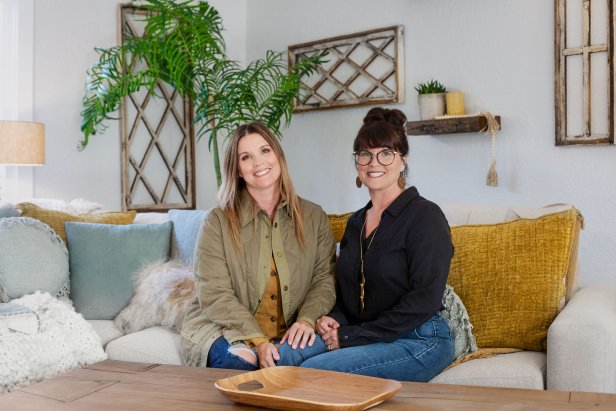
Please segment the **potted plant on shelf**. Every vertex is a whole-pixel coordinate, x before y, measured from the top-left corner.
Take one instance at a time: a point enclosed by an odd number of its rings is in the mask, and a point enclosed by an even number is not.
[[[433,79],[431,81],[423,83],[419,82],[415,89],[418,93],[418,99],[420,111],[420,116],[421,120],[429,120],[444,114],[445,110],[445,100],[446,86]]]
[[[83,101],[81,130],[84,136],[78,148],[83,149],[87,146],[90,136],[105,131],[105,121],[118,118],[114,114],[120,107],[124,97],[136,92],[143,86],[153,91],[159,78],[174,87],[179,94],[190,99],[194,105],[194,118],[198,138],[209,136],[208,148],[213,151],[214,168],[218,187],[221,183],[220,159],[218,145],[220,137],[225,137],[240,124],[256,120],[260,121],[280,138],[282,125],[288,125],[293,113],[293,101],[298,95],[301,85],[300,78],[316,70],[316,66],[325,61],[323,52],[304,57],[292,67],[287,68],[287,53],[267,51],[266,56],[243,67],[226,56],[222,22],[217,10],[204,1],[146,0],[135,4],[147,10],[145,33],[143,37],[131,36],[121,45],[106,49],[98,48],[99,60],[87,72],[86,92]],[[147,62],[141,70],[127,70],[138,61]]]

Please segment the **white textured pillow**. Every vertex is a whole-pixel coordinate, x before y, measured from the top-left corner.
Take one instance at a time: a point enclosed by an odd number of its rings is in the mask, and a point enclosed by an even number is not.
[[[49,226],[38,220],[26,217],[12,217],[0,219],[0,271],[0,302],[7,302],[11,299],[18,298],[36,291],[46,292],[58,297],[66,296],[69,292],[69,262],[67,249],[62,241]]]

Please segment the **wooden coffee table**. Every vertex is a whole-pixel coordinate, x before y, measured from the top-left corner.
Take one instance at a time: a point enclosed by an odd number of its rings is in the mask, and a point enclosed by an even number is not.
[[[0,395],[0,410],[46,410],[85,410],[89,411],[106,410],[177,410],[181,411],[200,410],[264,410],[261,408],[236,404],[219,393],[214,386],[214,381],[237,374],[242,371],[124,362],[107,360],[83,369],[78,369],[7,394]],[[403,383],[402,389],[395,397],[372,408],[376,410],[580,410],[616,410],[616,394],[528,390],[439,384]]]

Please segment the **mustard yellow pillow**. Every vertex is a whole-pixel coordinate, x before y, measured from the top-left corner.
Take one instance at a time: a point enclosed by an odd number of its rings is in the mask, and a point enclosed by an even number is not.
[[[451,264],[448,283],[454,288],[467,308],[479,348],[515,348],[537,351],[544,350],[548,328],[570,295],[575,275],[579,232],[582,225],[582,217],[578,210],[574,209],[552,214],[535,219],[522,219],[500,224],[455,226],[451,230],[455,252]]]
[[[346,226],[348,219],[352,214],[351,211],[350,213],[340,214],[328,214],[329,223],[332,227],[332,229],[334,236],[335,242],[338,243],[340,242],[343,236]]]
[[[112,212],[92,214],[83,214],[75,215],[63,212],[41,208],[31,203],[18,203],[15,207],[21,211],[20,217],[30,217],[41,221],[50,226],[63,241],[66,243],[65,222],[78,222],[95,223],[124,225],[132,223],[136,214],[134,210],[123,212]]]

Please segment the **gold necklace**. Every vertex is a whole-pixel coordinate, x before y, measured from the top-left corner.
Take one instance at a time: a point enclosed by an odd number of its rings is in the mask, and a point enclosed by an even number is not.
[[[361,276],[360,283],[360,306],[362,313],[364,309],[365,283],[364,262],[365,258],[374,239],[378,229],[378,225],[375,229],[364,253],[363,248],[363,233],[366,226],[366,218],[365,218],[359,235],[360,253],[360,272]]]

